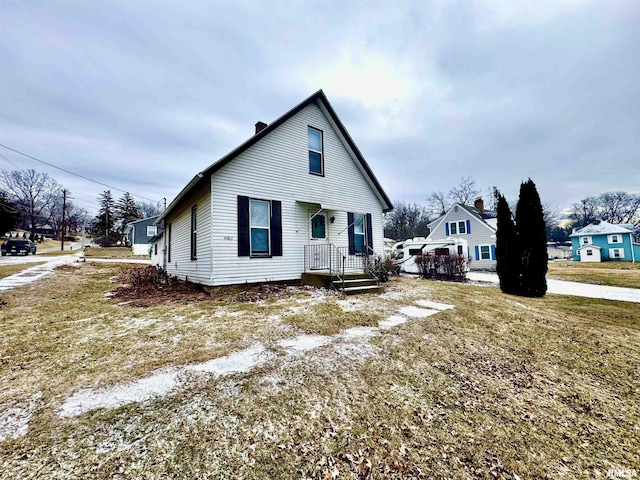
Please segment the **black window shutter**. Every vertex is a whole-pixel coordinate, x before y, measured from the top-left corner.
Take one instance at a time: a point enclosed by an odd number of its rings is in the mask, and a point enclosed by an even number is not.
[[[372,222],[372,218],[371,214],[366,214],[366,237],[367,245],[369,248],[367,252],[367,254],[369,254],[373,253],[373,243]]]
[[[271,252],[272,256],[282,256],[282,223],[281,202],[276,200],[271,200],[271,221],[270,225],[271,231]]]
[[[354,215],[351,211],[347,213],[348,225],[348,241],[349,255],[355,255],[355,246],[354,219]]]
[[[249,238],[250,234],[249,221],[249,197],[238,196],[238,256],[250,256],[250,242]]]

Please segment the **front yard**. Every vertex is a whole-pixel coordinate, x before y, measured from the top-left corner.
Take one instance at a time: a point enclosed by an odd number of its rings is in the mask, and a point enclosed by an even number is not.
[[[637,304],[551,295],[541,300],[504,296],[497,288],[394,278],[384,294],[342,298],[326,291],[299,287],[228,288],[215,290],[213,296],[195,292],[139,300],[113,297],[119,265],[91,263],[90,257],[81,267],[61,267],[55,276],[2,294],[0,346],[0,470],[2,478],[523,478],[605,478],[610,468],[640,472],[640,309]]]
[[[576,262],[548,262],[548,278],[553,278],[577,282],[621,287],[636,288],[640,288],[640,263],[620,262],[584,263]]]

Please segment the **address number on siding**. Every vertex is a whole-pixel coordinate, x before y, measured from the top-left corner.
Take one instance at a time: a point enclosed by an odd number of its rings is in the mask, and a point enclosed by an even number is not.
[[[228,241],[233,241],[233,236],[223,236],[223,240]]]

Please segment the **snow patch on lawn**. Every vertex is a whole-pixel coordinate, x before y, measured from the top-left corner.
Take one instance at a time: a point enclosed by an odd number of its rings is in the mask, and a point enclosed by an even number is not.
[[[0,443],[10,438],[15,439],[28,434],[28,427],[34,411],[37,405],[40,401],[43,393],[39,392],[32,396],[29,402],[29,406],[25,408],[16,407],[7,409],[0,414]]]
[[[348,299],[346,300],[337,300],[336,303],[341,307],[344,312],[348,312],[360,310],[363,303],[364,302],[362,302],[358,300]]]
[[[341,339],[347,341],[367,341],[374,336],[379,335],[379,329],[375,327],[366,327],[354,327],[343,331],[337,336]]]
[[[416,318],[425,318],[440,312],[438,311],[440,310],[426,309],[413,306],[407,306],[400,309],[400,313],[406,316]]]
[[[379,328],[384,330],[389,329],[407,322],[407,317],[400,315],[391,315],[385,320],[379,322]]]
[[[441,311],[451,309],[455,308],[454,307],[453,305],[435,302],[428,300],[416,300],[415,303],[416,305],[430,309],[440,310]]]
[[[204,363],[159,371],[148,377],[101,390],[95,390],[87,389],[79,391],[64,402],[59,411],[59,416],[63,418],[76,416],[98,408],[115,408],[135,402],[144,402],[154,398],[164,396],[185,383],[185,372],[214,374],[220,376],[245,372],[269,359],[270,355],[264,355],[265,351],[264,347],[259,344],[226,356],[214,359]]]
[[[285,339],[278,342],[281,347],[289,354],[300,353],[331,343],[332,337],[328,336],[314,335],[302,335],[292,339]]]

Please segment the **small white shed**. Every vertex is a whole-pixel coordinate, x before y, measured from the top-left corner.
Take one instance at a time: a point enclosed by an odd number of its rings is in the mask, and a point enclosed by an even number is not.
[[[588,245],[584,245],[577,250],[579,258],[581,262],[601,262],[601,247],[590,244]]]

